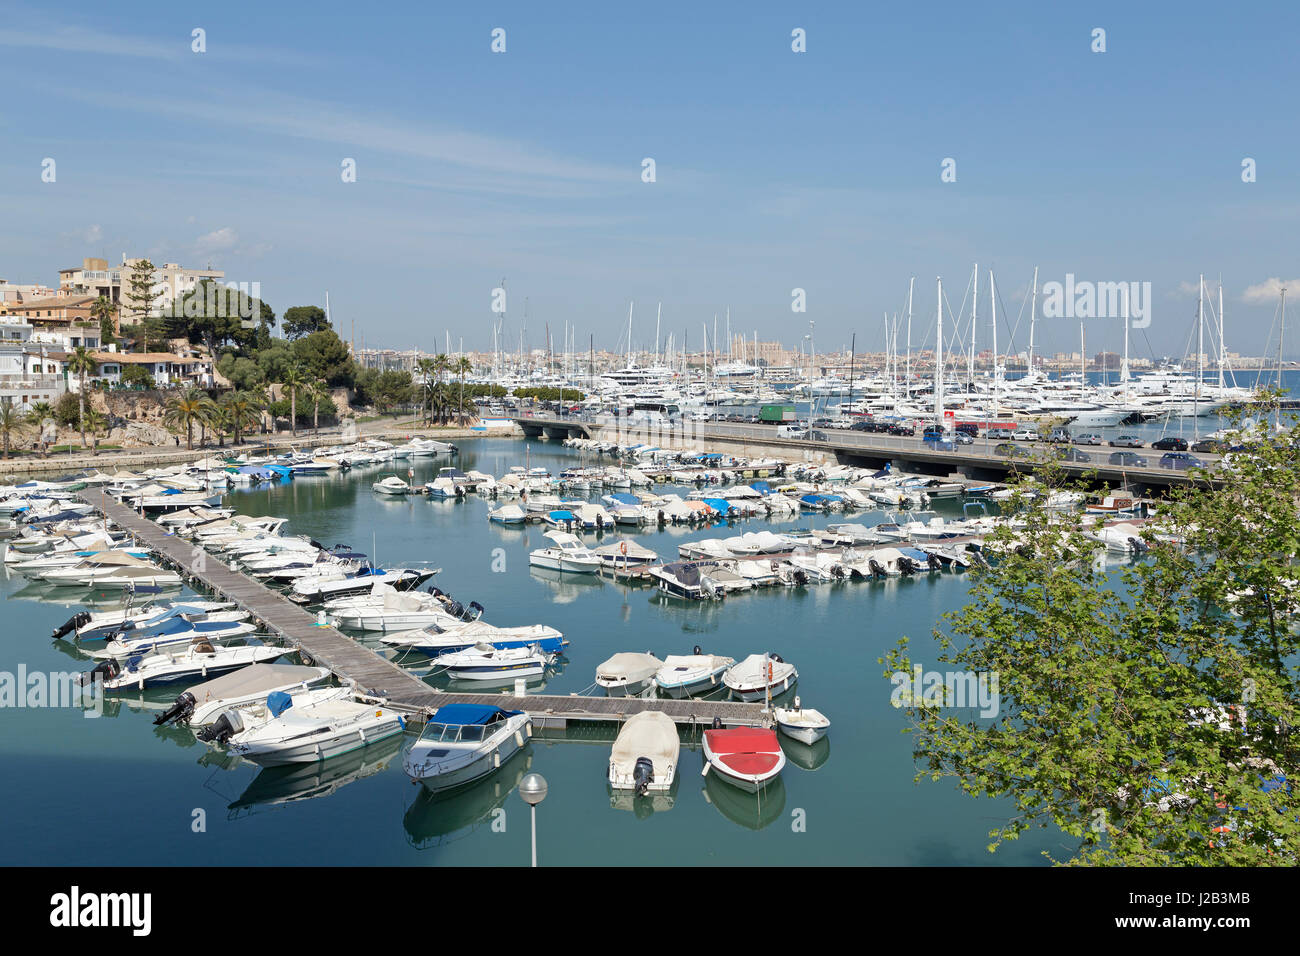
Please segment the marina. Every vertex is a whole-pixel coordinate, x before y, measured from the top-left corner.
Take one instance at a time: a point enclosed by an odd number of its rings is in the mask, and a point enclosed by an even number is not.
[[[285,778],[283,788],[259,777],[246,799],[230,799],[231,822],[255,819],[259,793],[280,807],[295,779],[316,787],[329,778],[328,799],[350,802],[351,782],[361,791],[398,770],[402,753],[442,707],[494,708],[528,715],[532,741],[486,777],[464,784],[466,802],[484,786],[503,798],[506,792],[490,780],[517,780],[516,765],[537,766],[540,747],[558,793],[590,747],[573,745],[600,741],[608,754],[621,726],[635,716],[658,715],[678,726],[684,772],[675,773],[670,791],[648,785],[644,793],[619,788],[608,791],[615,833],[624,808],[692,819],[680,790],[702,770],[704,734],[714,728],[777,729],[786,767],[748,793],[746,781],[703,776],[698,807],[748,831],[772,826],[792,790],[806,790],[812,779],[853,773],[852,761],[837,771],[827,727],[842,746],[877,748],[887,740],[870,730],[890,709],[870,721],[844,716],[875,697],[862,695],[876,666],[865,656],[856,672],[818,666],[828,652],[843,659],[845,635],[858,631],[844,625],[863,603],[917,615],[918,633],[937,600],[958,601],[966,588],[961,573],[924,566],[922,548],[946,548],[954,556],[979,540],[974,534],[924,542],[915,534],[963,521],[962,497],[937,497],[927,506],[944,522],[862,497],[852,512],[806,510],[797,500],[802,483],[825,481],[797,462],[728,470],[718,486],[675,485],[683,465],[664,466],[647,486],[634,483],[617,505],[641,509],[641,496],[676,495],[697,507],[668,508],[662,524],[651,507],[634,522],[581,529],[574,537],[612,561],[593,575],[529,566],[529,553],[556,542],[543,536],[547,522],[502,525],[488,519],[506,497],[534,516],[528,487],[509,492],[511,466],[524,460],[531,482],[576,482],[590,504],[609,492],[595,486],[600,471],[615,485],[638,470],[621,461],[549,443],[485,439],[462,443],[458,463],[467,475],[497,475],[469,495],[448,499],[378,494],[370,488],[383,464],[284,477],[258,487],[228,490],[217,509],[164,510],[145,518],[107,493],[112,481],[78,491],[79,500],[110,517],[110,529],[129,532],[128,542],[180,570],[197,595],[163,599],[194,603],[217,620],[243,614],[305,663],[326,668],[353,693],[400,714],[408,731],[398,739],[381,739],[322,761],[320,773],[270,765],[259,773]],[[321,622],[323,608],[372,608],[369,614],[407,613],[411,601],[471,641],[534,634],[523,642],[562,633],[561,655],[538,676],[506,679],[501,687],[450,678],[436,657],[412,654],[416,631],[338,630]],[[369,560],[392,558],[412,568],[433,557],[444,568],[422,590],[396,591],[381,600],[363,595],[303,607],[246,570],[266,563],[255,551],[271,547],[285,563],[314,552],[345,566],[358,551],[344,545],[299,552],[294,531],[317,541],[362,543],[361,530],[374,528]],[[701,644],[719,660],[699,675],[717,689],[703,697],[646,691],[658,672],[676,660],[691,660]],[[711,600],[683,600],[663,592],[651,573],[682,564],[702,568],[705,581],[729,581]],[[138,711],[156,716],[172,706],[179,689],[117,691],[104,701],[105,713],[125,718]],[[737,588],[748,575],[709,569],[710,560],[719,568],[782,564],[802,580]],[[207,749],[199,765],[219,766],[221,776],[239,773],[239,752]],[[870,562],[888,562],[891,549],[903,568],[905,549],[919,554],[913,575],[871,571]],[[55,591],[29,584],[19,589],[11,606],[39,608]],[[822,804],[830,814],[840,801],[819,784],[799,800]],[[771,704],[763,703],[765,644],[775,653]],[[412,465],[416,487],[446,466],[435,458]],[[748,669],[732,683],[749,702],[736,700],[722,676],[746,657]],[[479,555],[477,564],[447,561],[448,546]],[[165,630],[178,614],[131,617]],[[190,729],[171,725],[154,730],[176,739],[194,738]],[[714,553],[727,546],[726,557],[684,560],[676,552]],[[302,716],[336,705],[303,697]],[[437,789],[437,807],[462,799],[455,789]],[[771,490],[766,508],[756,508],[755,483]],[[819,499],[843,498],[854,484],[845,482]],[[476,600],[462,605],[440,591],[443,587]],[[831,573],[830,567],[862,567],[862,575]],[[248,752],[254,765],[276,760]],[[576,489],[555,493],[573,503]],[[705,815],[689,825],[711,828]],[[883,534],[895,525],[903,539]],[[630,554],[641,563],[618,566]],[[222,515],[240,514],[238,526]],[[644,647],[658,654],[629,653]],[[809,628],[822,636],[810,643]],[[814,770],[807,784],[797,778]]]

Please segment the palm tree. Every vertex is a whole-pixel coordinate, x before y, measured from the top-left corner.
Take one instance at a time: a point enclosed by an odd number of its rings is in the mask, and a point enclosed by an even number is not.
[[[416,362],[416,372],[420,375],[424,392],[421,401],[421,419],[424,416],[426,401],[430,401],[430,420],[432,416],[431,402],[433,378],[437,371],[434,360],[422,358]]]
[[[219,448],[224,448],[224,441],[225,433],[231,430],[231,417],[228,409],[225,405],[213,402],[205,415],[205,424],[210,427],[218,437],[219,443]]]
[[[190,388],[180,395],[169,400],[164,419],[168,425],[185,426],[187,433],[187,449],[193,449],[193,426],[197,421],[201,424],[205,422],[214,404],[211,399],[202,389]]]
[[[17,405],[11,402],[2,402],[0,406],[0,435],[3,439],[3,459],[9,459],[11,436],[20,434],[31,426],[31,416],[19,410]]]
[[[330,395],[328,387],[324,382],[313,380],[308,387],[306,395],[313,403],[313,433],[319,435],[319,411],[322,400]]]
[[[255,426],[260,420],[261,403],[255,394],[245,391],[228,392],[222,397],[221,405],[227,416],[234,443],[239,444],[243,437],[245,430]]]
[[[295,362],[287,367],[281,377],[281,385],[290,390],[291,406],[291,434],[296,438],[296,404],[299,390],[309,385],[313,380],[305,367]]]
[[[473,363],[468,357],[463,355],[454,361],[453,370],[458,373],[460,385],[459,396],[460,413],[460,424],[463,428],[465,423],[464,410],[464,379],[465,375],[471,373],[473,369]]]
[[[86,432],[85,423],[86,413],[85,406],[86,376],[95,372],[98,368],[98,364],[85,346],[77,346],[72,354],[66,362],[66,367],[69,372],[78,376],[79,380],[78,396],[79,400],[79,419],[82,448],[86,447]]]

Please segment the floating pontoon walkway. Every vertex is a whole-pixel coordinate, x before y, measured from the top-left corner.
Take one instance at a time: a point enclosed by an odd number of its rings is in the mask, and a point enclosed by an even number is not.
[[[772,721],[760,704],[695,699],[677,700],[603,697],[453,693],[439,691],[386,658],[328,626],[319,625],[313,614],[257,581],[231,568],[199,547],[143,517],[111,496],[82,492],[82,499],[102,511],[105,517],[178,568],[182,573],[245,610],[308,658],[329,668],[339,679],[353,681],[361,692],[386,699],[394,708],[423,712],[450,703],[488,704],[528,712],[540,727],[564,727],[569,722],[620,722],[641,711],[661,710],[678,724],[709,726],[716,717],[726,726],[766,726]]]

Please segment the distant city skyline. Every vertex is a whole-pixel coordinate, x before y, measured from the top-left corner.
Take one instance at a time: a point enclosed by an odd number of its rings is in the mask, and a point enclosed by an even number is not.
[[[1007,4],[996,18],[964,5],[878,11],[842,4],[806,11],[761,3],[734,13],[679,4],[577,12],[506,3],[487,11],[394,5],[352,16],[295,3],[196,12],[147,1],[122,12],[76,2],[54,12],[32,4],[12,4],[0,29],[0,71],[8,91],[0,156],[0,279],[57,286],[58,272],[94,255],[117,265],[124,255],[224,271],[227,281],[257,283],[274,310],[326,302],[345,339],[353,323],[368,346],[426,349],[492,349],[492,291],[506,281],[503,348],[516,349],[527,304],[527,345],[542,348],[547,324],[558,351],[567,321],[580,348],[626,350],[628,302],[635,301],[634,344],[653,349],[657,305],[662,302],[661,336],[696,351],[730,307],[732,334],[798,347],[813,320],[816,351],[884,349],[884,315],[905,311],[909,279],[915,275],[913,347],[932,347],[936,275],[956,312],[976,261],[981,269],[979,349],[989,345],[988,269],[998,277],[999,351],[1026,349],[1031,275],[1047,282],[1150,282],[1150,324],[1130,339],[1135,357],[1194,352],[1197,276],[1204,271],[1213,308],[1223,275],[1228,351],[1251,356],[1276,351],[1278,285],[1289,282],[1300,298],[1296,127],[1288,122],[1291,38],[1300,31],[1300,10],[1268,3],[1239,18],[1197,3],[1153,11],[1100,2],[1076,11]],[[1079,352],[1078,320],[1039,317],[1036,352]],[[1086,355],[1122,348],[1121,321],[1088,318]],[[806,52],[792,51],[792,30],[805,30]],[[1105,29],[1106,52],[1094,52],[1094,29]],[[504,30],[505,52],[492,52],[496,28]],[[645,158],[654,159],[654,182],[643,182]],[[790,310],[801,289],[807,312]]]

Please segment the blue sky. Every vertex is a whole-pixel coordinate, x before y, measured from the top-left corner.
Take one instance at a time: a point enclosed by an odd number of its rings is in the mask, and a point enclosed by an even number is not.
[[[882,314],[904,308],[909,277],[917,276],[915,338],[934,320],[934,278],[942,274],[951,306],[958,309],[974,262],[995,270],[1010,330],[1036,264],[1042,280],[1151,281],[1155,298],[1151,327],[1133,340],[1135,354],[1182,354],[1194,325],[1197,273],[1223,279],[1231,350],[1257,354],[1276,338],[1273,280],[1299,276],[1300,152],[1293,107],[1300,6],[1258,3],[1240,11],[1209,4],[890,4],[563,4],[231,4],[191,11],[169,3],[42,5],[17,3],[0,23],[0,209],[0,278],[55,283],[58,269],[98,254],[117,262],[123,253],[224,269],[232,281],[256,281],[275,310],[330,298],[336,322],[371,345],[441,347],[446,329],[468,349],[491,346],[491,291],[505,276],[509,297],[504,335],[517,344],[526,296],[530,347],[571,323],[581,344],[623,348],[629,299],[636,301],[636,346],[653,344],[655,304],[663,300],[663,327],[698,348],[704,326],[730,306],[733,330],[794,344],[815,320],[817,349],[882,347]],[[1077,322],[1040,322],[1040,348],[1077,350]],[[1092,320],[1087,351],[1120,347],[1120,322]],[[791,289],[806,289],[808,313],[791,313]],[[940,182],[940,161],[956,159],[957,182]],[[807,30],[807,53],[790,51],[793,28]],[[1256,159],[1258,181],[1241,182],[1242,158]],[[192,29],[206,30],[207,53],[191,53]],[[340,181],[343,158],[357,160],[357,182]],[[642,158],[655,158],[657,182],[641,182]],[[1093,28],[1106,29],[1106,53],[1090,51]],[[43,158],[56,159],[57,182],[41,182]],[[506,53],[490,52],[495,27],[506,29]]]

